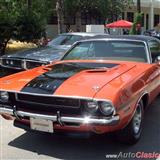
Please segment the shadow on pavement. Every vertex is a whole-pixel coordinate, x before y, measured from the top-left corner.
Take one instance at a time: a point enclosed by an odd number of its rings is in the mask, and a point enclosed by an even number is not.
[[[9,143],[9,145],[15,147],[30,151],[35,152],[39,154],[50,156],[56,158],[70,160],[95,159],[99,160],[102,159],[106,159],[105,154],[119,154],[119,152],[127,153],[130,152],[134,153],[137,152],[145,152],[149,153],[156,152],[160,153],[160,115],[160,96],[146,111],[145,121],[143,133],[140,141],[136,145],[132,146],[123,145],[118,142],[112,141],[109,136],[104,135],[92,136],[87,138],[80,136],[63,136],[39,134],[30,133],[26,133],[15,139]],[[130,159],[132,158],[127,158]]]

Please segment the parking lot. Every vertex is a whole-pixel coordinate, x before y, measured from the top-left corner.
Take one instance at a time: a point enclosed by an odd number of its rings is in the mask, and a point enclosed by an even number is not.
[[[1,150],[0,159],[4,160],[14,159],[18,160],[23,159],[60,159],[73,160],[96,159],[94,160],[107,159],[105,155],[110,155],[122,153],[127,153],[131,152],[133,153],[140,152],[151,153],[155,152],[160,153],[160,97],[158,97],[154,103],[146,110],[145,121],[143,133],[140,141],[136,145],[132,146],[123,145],[110,139],[110,137],[105,135],[92,136],[90,137],[86,135],[58,135],[38,134],[26,132],[20,129],[13,127],[12,121],[6,121],[0,117],[0,135],[1,133],[0,148]],[[125,159],[131,159],[130,157]]]

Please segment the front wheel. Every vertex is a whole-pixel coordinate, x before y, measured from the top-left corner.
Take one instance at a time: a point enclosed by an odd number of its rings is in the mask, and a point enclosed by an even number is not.
[[[117,134],[119,140],[125,143],[130,144],[134,144],[140,139],[142,130],[144,115],[144,108],[142,100],[137,104],[136,109],[134,115],[132,119],[128,125],[122,130]]]

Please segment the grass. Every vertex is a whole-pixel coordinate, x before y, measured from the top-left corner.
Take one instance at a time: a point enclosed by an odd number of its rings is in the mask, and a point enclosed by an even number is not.
[[[25,50],[37,47],[35,44],[31,43],[22,42],[16,41],[11,40],[8,44],[6,49],[6,53],[13,53],[18,51]]]

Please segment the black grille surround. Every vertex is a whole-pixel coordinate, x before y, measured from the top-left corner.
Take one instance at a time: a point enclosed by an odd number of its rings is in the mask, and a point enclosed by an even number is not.
[[[33,95],[20,93],[16,93],[15,96],[15,104],[17,108],[17,110],[22,110],[31,112],[36,113],[40,113],[45,114],[43,113],[52,114],[57,114],[57,111],[60,111],[61,114],[66,115],[77,115],[75,116],[81,115],[83,108],[83,101],[82,101],[79,99],[70,98],[60,97],[49,96],[39,95]]]
[[[23,102],[31,104],[38,104],[52,106],[70,107],[71,108],[79,108],[80,106],[80,101],[79,99],[67,98],[59,97],[49,96],[45,96],[41,95],[43,96],[36,95],[22,94],[18,93],[17,95],[16,93],[16,101]]]
[[[33,69],[33,68],[48,64],[50,63],[48,62],[36,61],[32,60],[20,59],[16,58],[18,59],[14,58],[16,59],[12,58],[2,58],[1,61],[2,61],[2,65],[6,67],[18,69]]]
[[[25,63],[26,63],[26,69],[32,69],[36,67],[37,67],[48,64],[49,63],[43,62],[31,61],[27,61],[27,59]]]
[[[22,61],[19,59],[2,59],[2,65],[3,65],[7,67],[20,68],[18,69],[22,68]]]

